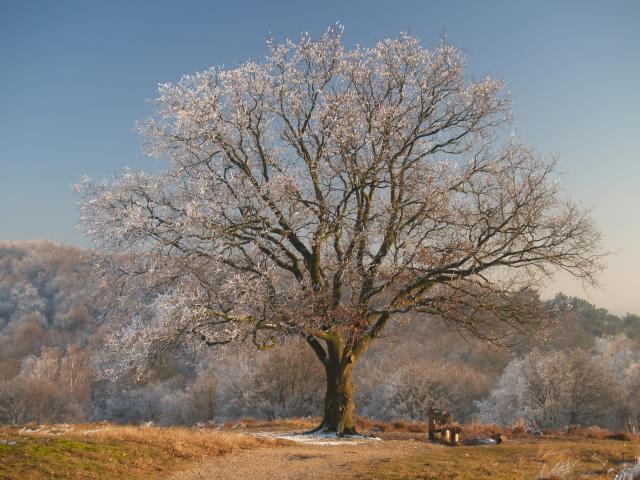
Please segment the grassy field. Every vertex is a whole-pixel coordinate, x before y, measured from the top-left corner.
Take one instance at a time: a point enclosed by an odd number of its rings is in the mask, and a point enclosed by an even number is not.
[[[186,428],[167,428],[102,425],[75,425],[71,426],[41,426],[34,428],[0,427],[0,479],[143,479],[166,478],[169,473],[188,468],[190,464],[206,458],[211,458],[238,450],[276,446],[285,443],[277,440],[260,438],[223,431],[204,431]]]
[[[361,445],[329,446],[301,445],[276,439],[250,435],[256,432],[301,430],[313,425],[313,421],[260,422],[248,420],[235,424],[227,424],[222,430],[101,425],[43,426],[28,428],[0,427],[0,479],[143,479],[166,478],[179,471],[186,472],[200,465],[200,471],[210,472],[211,478],[274,478],[268,471],[268,463],[278,464],[277,471],[291,467],[309,473],[296,478],[322,478],[331,471],[331,478],[386,479],[450,479],[467,480],[483,478],[499,479],[612,479],[619,470],[640,456],[640,444],[623,435],[613,440],[608,432],[590,429],[540,437],[519,433],[511,434],[507,443],[501,445],[449,447],[425,442],[421,426],[399,422],[395,424],[374,424],[363,422],[361,429],[368,427],[384,440]],[[481,435],[490,429],[475,426],[467,428],[467,435]],[[260,477],[262,467],[265,477]]]
[[[550,480],[573,479],[611,479],[626,465],[634,462],[640,453],[639,445],[610,440],[549,438],[516,438],[506,444],[495,446],[471,446],[455,448],[433,445],[421,451],[414,451],[365,464],[355,466],[359,479],[452,479],[465,480],[489,478],[498,480],[531,479]]]

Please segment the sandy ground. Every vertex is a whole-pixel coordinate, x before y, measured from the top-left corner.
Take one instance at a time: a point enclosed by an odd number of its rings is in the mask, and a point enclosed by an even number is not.
[[[297,479],[356,478],[355,463],[386,462],[391,458],[409,454],[415,450],[429,448],[424,442],[406,441],[371,441],[362,443],[346,442],[340,445],[330,444],[323,445],[299,443],[289,446],[248,450],[204,461],[193,469],[173,476],[172,480],[232,480],[267,479],[271,480],[286,479]]]

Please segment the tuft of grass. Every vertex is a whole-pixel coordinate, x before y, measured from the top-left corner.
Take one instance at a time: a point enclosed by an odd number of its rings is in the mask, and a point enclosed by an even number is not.
[[[510,434],[513,435],[524,435],[528,431],[528,427],[526,423],[523,419],[519,418],[521,419],[516,420],[510,427]]]
[[[607,439],[623,441],[628,442],[640,443],[640,435],[627,432],[617,432],[612,434],[611,434],[606,437]]]
[[[356,428],[361,431],[369,431],[373,430],[378,422],[376,422],[371,419],[367,417],[359,416],[357,416],[355,421],[356,425]]]
[[[389,422],[375,421],[367,417],[356,417],[356,427],[358,431],[365,432],[399,432],[422,433],[426,433],[427,429],[426,423],[422,422],[410,422],[403,420],[396,420]]]
[[[577,461],[561,461],[555,464],[549,468],[546,465],[543,469],[539,478],[539,480],[564,480],[572,477],[572,475],[578,463]]]
[[[538,480],[564,480],[571,477],[579,464],[574,451],[561,449],[553,450],[541,450],[536,459],[543,463]]]
[[[396,420],[392,422],[391,421],[392,428],[393,426],[394,431],[407,431],[408,429],[408,422],[403,420]]]
[[[611,431],[595,426],[588,427],[578,426],[571,426],[566,430],[566,435],[570,437],[586,438],[597,439],[606,439],[611,435]]]
[[[479,422],[473,422],[468,424],[460,425],[462,432],[462,439],[480,437],[490,437],[497,434],[502,434],[504,435],[512,432],[508,432],[503,428],[494,424],[487,424]]]
[[[427,431],[427,426],[425,423],[421,422],[413,422],[415,423],[411,423],[407,426],[407,430],[412,433],[426,433]]]

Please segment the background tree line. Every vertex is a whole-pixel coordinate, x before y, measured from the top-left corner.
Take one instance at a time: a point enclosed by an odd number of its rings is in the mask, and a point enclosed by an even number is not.
[[[325,377],[309,348],[257,352],[249,349],[231,357],[206,351],[200,354],[185,350],[173,351],[149,377],[121,376],[117,382],[107,381],[99,373],[109,365],[101,347],[111,325],[126,321],[126,311],[110,311],[108,321],[103,316],[107,295],[90,284],[91,263],[83,250],[48,242],[0,243],[0,422],[7,423],[107,420],[122,422],[154,421],[165,424],[190,424],[249,416],[267,419],[313,415],[320,411]],[[495,349],[473,338],[461,339],[455,331],[435,321],[395,324],[357,367],[356,393],[359,414],[385,420],[400,418],[420,421],[431,402],[451,411],[459,421],[480,420],[508,424],[522,419],[538,428],[560,427],[568,424],[599,425],[616,429],[640,421],[640,317],[630,313],[621,318],[579,299],[558,294],[548,305],[564,312],[555,325],[510,351]]]

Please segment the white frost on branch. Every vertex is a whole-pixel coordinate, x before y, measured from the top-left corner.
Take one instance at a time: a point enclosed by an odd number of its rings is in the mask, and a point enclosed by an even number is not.
[[[563,197],[556,182],[555,160],[541,157],[516,138],[501,142],[510,118],[510,102],[501,82],[489,76],[477,81],[466,76],[464,54],[442,40],[430,51],[406,33],[370,47],[343,48],[340,27],[333,27],[317,41],[305,34],[297,41],[269,42],[270,53],[264,62],[249,61],[233,69],[212,68],[159,86],[154,115],[140,125],[148,154],[170,160],[165,170],[154,174],[127,170],[113,179],[97,183],[85,178],[79,185],[81,222],[96,244],[96,259],[120,297],[138,293],[158,298],[153,321],[134,320],[117,341],[133,352],[136,340],[144,347],[133,356],[138,363],[181,341],[211,345],[248,339],[260,348],[269,348],[286,336],[306,337],[322,359],[320,341],[341,344],[340,358],[354,360],[383,329],[389,320],[405,314],[427,313],[496,342],[504,338],[505,327],[518,330],[537,313],[533,288],[560,268],[591,283],[600,267],[599,235],[588,214]]]

